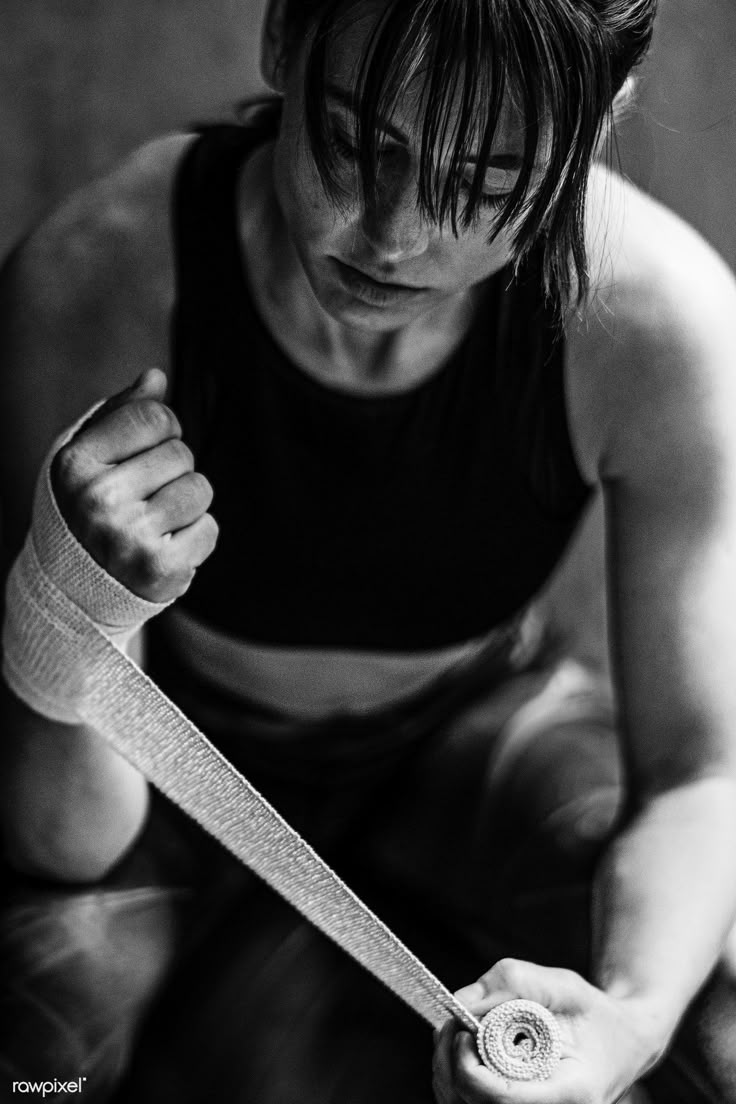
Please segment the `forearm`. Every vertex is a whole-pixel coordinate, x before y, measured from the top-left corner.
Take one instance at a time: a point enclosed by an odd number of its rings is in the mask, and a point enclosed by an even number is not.
[[[89,728],[54,722],[34,712],[8,690],[0,678],[0,700],[3,720],[2,765],[0,772],[0,802],[3,850],[7,861],[20,872],[74,883],[100,879],[122,856],[139,834],[147,813],[147,784],[140,774]]]
[[[683,1012],[714,965],[736,915],[736,780],[714,777],[684,785],[652,798],[613,842],[598,872],[594,902],[594,980],[608,993],[631,1001],[649,1022],[654,1050],[664,1049]]]

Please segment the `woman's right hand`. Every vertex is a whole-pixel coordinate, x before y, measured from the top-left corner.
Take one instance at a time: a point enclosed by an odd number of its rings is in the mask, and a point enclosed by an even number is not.
[[[167,379],[160,369],[149,369],[132,386],[105,402],[56,455],[51,468],[52,487],[60,510],[72,533],[103,569],[134,593],[152,602],[167,602],[185,593],[198,566],[211,554],[217,541],[218,525],[208,511],[214,494],[206,477],[194,469],[194,456],[181,439],[181,428],[175,415],[163,402]]]

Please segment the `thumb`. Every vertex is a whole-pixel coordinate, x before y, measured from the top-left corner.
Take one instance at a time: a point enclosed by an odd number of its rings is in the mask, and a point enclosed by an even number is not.
[[[84,422],[77,432],[85,428],[95,425],[108,414],[123,406],[128,402],[139,399],[153,399],[157,401],[162,401],[166,392],[167,382],[166,374],[158,367],[145,369],[134,382],[102,402]]]
[[[109,401],[113,402],[118,398],[124,401],[134,398],[151,398],[161,401],[164,397],[167,385],[167,378],[164,372],[158,367],[153,367],[144,370],[131,385]]]

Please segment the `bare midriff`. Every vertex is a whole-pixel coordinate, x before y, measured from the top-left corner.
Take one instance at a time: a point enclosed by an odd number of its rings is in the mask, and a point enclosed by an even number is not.
[[[173,608],[165,614],[162,624],[168,644],[187,668],[215,689],[306,719],[313,719],[344,711],[355,713],[368,712],[396,703],[420,691],[441,675],[466,662],[480,651],[488,641],[486,636],[437,650],[399,653],[342,649],[273,646],[242,640],[206,625],[185,611]]]

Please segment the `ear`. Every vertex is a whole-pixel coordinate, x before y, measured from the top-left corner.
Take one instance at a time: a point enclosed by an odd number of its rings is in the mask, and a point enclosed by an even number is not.
[[[286,0],[268,0],[266,6],[262,28],[261,43],[261,74],[267,85],[274,91],[280,93],[284,91],[284,60],[285,38],[284,26],[286,6]]]

